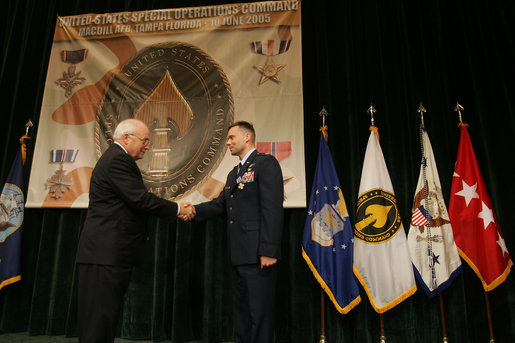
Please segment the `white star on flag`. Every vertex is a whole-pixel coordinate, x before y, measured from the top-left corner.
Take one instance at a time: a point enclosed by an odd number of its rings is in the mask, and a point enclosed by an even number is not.
[[[498,240],[496,241],[497,243],[500,247],[502,251],[502,252],[503,257],[505,253],[509,255],[509,253],[506,246],[504,239],[500,236],[499,232],[497,231]]]
[[[468,206],[470,202],[473,198],[479,198],[479,196],[477,192],[476,191],[477,187],[477,183],[472,186],[467,185],[467,184],[463,179],[462,181],[463,189],[455,194],[461,196],[465,197],[466,205]]]
[[[478,214],[478,218],[479,218],[483,219],[484,227],[485,231],[486,230],[490,223],[494,223],[495,226],[495,221],[493,216],[493,212],[483,201],[482,203],[482,211]]]

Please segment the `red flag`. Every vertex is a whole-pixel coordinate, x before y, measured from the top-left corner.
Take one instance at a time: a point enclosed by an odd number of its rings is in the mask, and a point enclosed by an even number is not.
[[[460,256],[468,263],[482,281],[485,291],[491,291],[505,280],[509,274],[512,262],[495,215],[490,199],[478,166],[473,148],[465,125],[460,125],[461,134],[456,163],[452,183],[449,208],[449,214],[453,229],[455,242],[458,248]]]

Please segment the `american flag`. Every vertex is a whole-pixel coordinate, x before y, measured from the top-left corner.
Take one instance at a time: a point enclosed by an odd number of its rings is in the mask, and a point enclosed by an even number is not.
[[[420,206],[414,210],[412,216],[412,224],[416,226],[423,226],[427,224],[428,222],[432,220],[432,218],[430,214],[425,210],[423,206]]]

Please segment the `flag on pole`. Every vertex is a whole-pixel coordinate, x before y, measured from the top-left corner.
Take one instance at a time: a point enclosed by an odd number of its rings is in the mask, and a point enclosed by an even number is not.
[[[343,195],[328,145],[321,134],[318,158],[303,236],[302,245],[302,255],[319,283],[340,313],[346,314],[361,301],[358,284],[353,272],[353,240],[352,227]]]
[[[421,146],[422,154],[419,178],[414,197],[412,218],[408,238],[408,243],[411,259],[415,269],[415,274],[426,294],[430,297],[434,297],[447,288],[462,270],[461,262],[454,239],[451,224],[443,196],[438,172],[431,144],[426,130],[421,128]]]
[[[506,280],[513,264],[506,246],[478,165],[474,151],[465,124],[460,125],[461,134],[455,168],[452,182],[449,209],[449,213],[456,243],[460,255],[470,266],[481,280],[485,291],[490,291]]]
[[[372,305],[376,312],[382,313],[392,308],[416,292],[416,285],[413,273],[413,269],[409,254],[406,237],[401,220],[394,192],[378,138],[377,128],[372,126],[366,150],[360,182],[358,204],[354,234],[354,257],[355,273],[366,292]]]
[[[24,216],[23,171],[23,166],[22,155],[24,147],[22,145],[16,156],[7,178],[0,197],[0,289],[21,279],[21,245],[22,227]]]

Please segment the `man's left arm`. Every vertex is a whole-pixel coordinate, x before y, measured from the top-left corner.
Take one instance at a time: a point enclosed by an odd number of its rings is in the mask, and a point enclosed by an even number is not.
[[[261,162],[259,168],[258,183],[260,214],[260,240],[258,249],[258,253],[261,257],[261,263],[262,267],[266,267],[275,263],[281,256],[281,242],[283,230],[283,213],[284,187],[282,173],[279,163],[273,156],[266,156]]]

